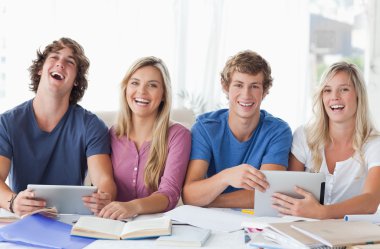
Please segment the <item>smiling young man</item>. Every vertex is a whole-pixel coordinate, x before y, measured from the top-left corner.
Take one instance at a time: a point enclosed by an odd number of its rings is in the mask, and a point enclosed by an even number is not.
[[[108,130],[104,123],[93,114],[87,111],[77,104],[82,98],[87,87],[87,74],[89,66],[89,62],[82,47],[75,41],[69,38],[62,38],[48,45],[43,52],[37,50],[37,57],[30,68],[31,81],[30,89],[36,93],[34,98],[0,115],[0,207],[21,215],[35,210],[45,206],[45,201],[35,199],[33,192],[26,190],[27,184],[82,185],[88,168],[88,170],[92,183],[99,188],[99,192],[90,197],[84,199],[85,204],[95,213],[116,197],[116,188],[113,180]],[[6,185],[5,180],[9,176],[10,186]]]
[[[183,191],[183,199],[184,203],[198,206],[252,208],[254,204],[254,190],[264,191],[269,186],[264,175],[260,170],[286,170],[288,163],[288,157],[292,140],[291,131],[287,123],[263,110],[260,110],[260,105],[272,85],[271,69],[268,63],[257,53],[247,50],[237,54],[228,60],[221,74],[221,83],[224,91],[229,101],[229,109],[223,109],[199,116],[192,129],[192,148],[188,170]]]

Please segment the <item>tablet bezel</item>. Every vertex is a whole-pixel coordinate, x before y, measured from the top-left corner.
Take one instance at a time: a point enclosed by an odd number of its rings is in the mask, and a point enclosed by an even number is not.
[[[46,185],[32,184],[28,184],[27,188],[35,192],[35,198],[43,199],[46,200],[46,207],[56,207],[59,214],[71,214],[90,215],[92,214],[91,210],[86,207],[82,201],[82,197],[87,196],[91,196],[91,194],[97,191],[97,186],[85,186],[63,185]]]
[[[276,209],[272,208],[272,197],[273,193],[277,192],[282,193],[295,198],[303,198],[293,190],[295,186],[300,187],[309,192],[313,194],[316,198],[322,205],[324,202],[324,197],[325,175],[322,173],[314,173],[299,171],[286,171],[264,170],[260,171],[266,175],[266,178],[270,186],[264,193],[257,190],[255,190],[254,207],[254,216],[281,216]]]

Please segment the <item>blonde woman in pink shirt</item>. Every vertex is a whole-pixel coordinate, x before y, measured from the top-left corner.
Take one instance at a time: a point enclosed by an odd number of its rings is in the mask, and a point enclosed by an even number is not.
[[[121,83],[121,108],[118,114],[117,122],[110,130],[112,152],[111,156],[112,160],[115,180],[117,187],[117,196],[116,201],[110,203],[101,210],[98,216],[114,219],[122,219],[142,214],[163,212],[174,208],[179,200],[188,163],[191,146],[191,135],[189,130],[182,125],[170,122],[170,113],[172,100],[171,95],[171,85],[168,71],[162,60],[154,57],[146,57],[138,59],[130,68]]]

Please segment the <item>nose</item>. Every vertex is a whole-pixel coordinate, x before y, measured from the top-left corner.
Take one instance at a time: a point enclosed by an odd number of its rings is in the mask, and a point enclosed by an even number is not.
[[[250,90],[251,90],[249,86],[245,86],[247,87],[243,87],[242,92],[243,95],[245,96],[249,96],[250,94]]]
[[[56,67],[63,69],[64,68],[64,64],[62,60],[58,60],[56,63]]]
[[[146,88],[145,84],[140,84],[137,90],[138,92],[139,93],[143,93],[141,94],[145,93],[146,89]]]
[[[333,90],[332,93],[331,98],[334,100],[336,100],[340,98],[340,91],[338,90]]]

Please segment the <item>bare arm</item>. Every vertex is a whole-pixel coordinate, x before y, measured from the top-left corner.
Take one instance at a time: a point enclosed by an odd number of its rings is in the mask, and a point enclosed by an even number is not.
[[[229,193],[227,193],[219,195],[213,202],[208,205],[210,207],[220,207],[241,208],[253,208],[254,206],[254,195],[255,191],[253,190],[239,190]],[[261,170],[285,170],[285,167],[281,165],[273,164],[266,164],[261,166]]]
[[[0,207],[8,210],[9,204],[8,202],[15,193],[7,186],[5,182],[10,170],[10,161],[7,157],[0,156]]]
[[[122,219],[134,217],[140,214],[146,214],[159,213],[165,211],[168,205],[169,205],[169,201],[168,197],[163,194],[159,193],[154,193],[149,196],[144,198],[137,199],[127,202],[112,202],[103,208],[99,214],[99,216],[105,218],[118,219]]]
[[[347,214],[358,214],[375,213],[380,203],[380,181],[378,180],[380,177],[380,167],[378,166],[370,169],[362,192],[361,194],[345,201],[330,205],[321,205],[312,194],[300,188],[296,188],[296,192],[305,197],[304,199],[295,199],[285,195],[277,193],[273,195],[275,199],[273,203],[280,206],[272,206],[280,212],[284,214],[314,218],[323,219],[342,218]]]
[[[116,198],[116,186],[113,177],[112,165],[110,157],[108,154],[99,154],[88,157],[88,168],[89,174],[92,184],[98,187],[98,193],[93,194],[91,197],[85,197],[83,198],[85,205],[91,209],[91,211],[97,214],[103,207],[112,201]]]
[[[348,214],[371,214],[376,212],[380,202],[380,166],[378,166],[370,169],[367,176],[363,189],[362,193],[359,195],[342,202],[331,205],[326,205],[321,213],[322,218],[341,218]]]
[[[26,190],[25,191],[21,191],[13,201],[13,210],[16,214],[20,216],[42,208],[46,205],[45,201],[38,200],[34,200],[34,193],[30,191]],[[16,195],[6,184],[5,181],[9,174],[11,161],[7,158],[0,155],[0,207],[10,211],[9,206],[10,203],[8,202],[12,197]]]
[[[289,165],[288,170],[291,171],[304,171],[305,169],[305,165],[301,162],[291,153],[290,152],[289,159]]]
[[[265,180],[265,176],[258,170],[247,164],[240,165],[226,169],[209,178],[205,178],[208,166],[207,162],[203,160],[192,160],[190,162],[187,174],[183,191],[183,199],[185,204],[188,204],[200,206],[225,207],[253,207],[253,188],[263,191],[269,185]],[[222,194],[223,192],[228,186],[232,186],[236,188],[242,188],[245,190],[241,190],[230,193]],[[263,165],[262,169],[272,169],[272,166]],[[284,169],[284,167],[282,166],[277,165],[273,168]],[[245,198],[250,196],[250,198]]]

